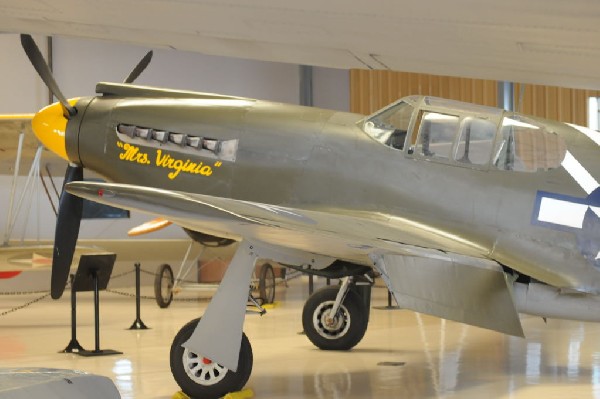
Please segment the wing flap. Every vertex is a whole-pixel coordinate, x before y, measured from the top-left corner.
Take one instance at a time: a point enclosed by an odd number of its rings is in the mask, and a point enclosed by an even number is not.
[[[520,337],[524,336],[517,310],[514,303],[510,284],[500,266],[492,262],[484,260],[477,262],[473,259],[437,259],[393,254],[373,255],[376,265],[388,283],[400,307],[408,308],[415,311]]]

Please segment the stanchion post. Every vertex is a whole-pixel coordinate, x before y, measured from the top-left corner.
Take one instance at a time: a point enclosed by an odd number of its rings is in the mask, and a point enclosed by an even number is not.
[[[139,262],[136,262],[135,265],[136,286],[136,319],[133,323],[129,329],[131,330],[135,330],[150,329],[144,323],[141,319],[141,305],[140,301],[141,301],[140,287],[141,283],[140,280],[140,276],[141,266]]]
[[[58,353],[66,353],[81,352],[86,350],[78,343],[76,336],[76,292],[74,288],[74,275],[70,273],[71,293],[71,339],[69,343],[65,349]]]
[[[374,307],[374,309],[383,310],[393,310],[400,309],[400,307],[392,304],[392,293],[388,288],[387,293],[387,306],[378,306]]]
[[[92,270],[91,274],[92,274],[93,283],[94,289],[94,300],[95,322],[95,348],[94,352],[101,352],[99,342],[100,341],[99,326],[100,321],[99,316],[99,290],[98,275],[96,270]]]

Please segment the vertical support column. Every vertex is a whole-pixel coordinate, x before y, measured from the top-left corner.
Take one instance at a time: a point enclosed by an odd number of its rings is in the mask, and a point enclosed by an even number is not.
[[[299,68],[300,78],[299,83],[300,105],[307,106],[313,106],[313,66],[300,65]]]
[[[94,288],[94,301],[95,323],[95,348],[94,352],[100,352],[100,347],[99,340],[100,342],[99,325],[100,322],[99,317],[99,285],[97,271],[93,269],[92,276]]]
[[[498,107],[502,108],[508,111],[514,111],[514,85],[512,82],[500,81],[498,83]]]
[[[598,97],[590,97],[588,100],[588,127],[597,131],[599,128],[600,112],[598,100]]]

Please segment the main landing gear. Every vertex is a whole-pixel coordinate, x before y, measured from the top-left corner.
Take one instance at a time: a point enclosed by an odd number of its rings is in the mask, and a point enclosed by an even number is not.
[[[372,280],[367,281],[365,286],[358,277],[345,277],[365,274],[370,267],[350,264],[323,256],[261,243],[243,240],[239,245],[214,296],[206,309],[202,318],[191,321],[180,330],[173,341],[170,354],[171,371],[176,381],[188,396],[216,399],[234,391],[240,390],[248,380],[252,370],[253,358],[251,346],[243,330],[249,288],[256,263],[259,259],[275,259],[286,265],[299,265],[330,278],[345,278],[338,293],[333,290],[315,294],[305,307],[305,328],[310,339],[319,347],[325,349],[350,349],[362,339],[367,327],[371,285]]]
[[[371,283],[368,278],[350,276],[343,279],[340,287],[329,286],[316,291],[305,303],[302,316],[302,321],[305,334],[314,345],[323,350],[349,350],[361,341],[366,331],[368,325],[370,306]]]
[[[172,373],[177,383],[188,396],[195,398],[219,398],[224,396],[228,393],[241,390],[249,379],[252,370],[253,360],[252,348],[247,337],[243,333],[239,356],[237,372],[232,371],[181,346],[190,338],[200,319],[195,319],[186,324],[178,333],[172,343],[170,354],[170,364]]]
[[[339,287],[329,286],[315,292],[305,303],[302,316],[304,331],[311,342],[322,350],[349,350],[361,341],[366,331],[369,319],[370,299],[372,280],[369,276],[350,276],[342,279],[342,283]],[[216,399],[222,397],[228,393],[241,390],[249,379],[253,364],[252,348],[246,335],[242,333],[241,344],[236,372],[188,349],[183,346],[190,338],[200,319],[195,319],[186,324],[178,333],[172,343],[170,354],[171,370],[175,380],[185,393],[191,397]]]

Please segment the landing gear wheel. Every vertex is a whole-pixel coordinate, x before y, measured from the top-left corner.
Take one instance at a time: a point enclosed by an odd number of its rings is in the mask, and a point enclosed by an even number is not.
[[[304,331],[311,342],[320,349],[327,350],[348,350],[358,344],[366,332],[368,321],[364,307],[358,294],[350,288],[336,315],[331,315],[330,311],[333,307],[339,288],[332,286],[320,289],[310,296],[304,306],[302,318]]]
[[[245,334],[242,335],[237,372],[233,372],[228,369],[181,346],[191,335],[200,319],[195,319],[186,324],[177,334],[173,341],[170,352],[170,361],[171,371],[176,382],[189,397],[195,398],[218,399],[231,392],[240,391],[249,379],[252,370],[253,360],[252,348]]]
[[[155,278],[154,284],[154,288],[155,298],[157,303],[160,308],[167,308],[173,300],[173,295],[174,277],[173,272],[171,268],[168,264],[163,264],[158,267]]]
[[[263,304],[270,304],[274,302],[275,294],[275,277],[273,267],[269,263],[265,263],[260,269],[259,282],[259,295],[263,302]]]

